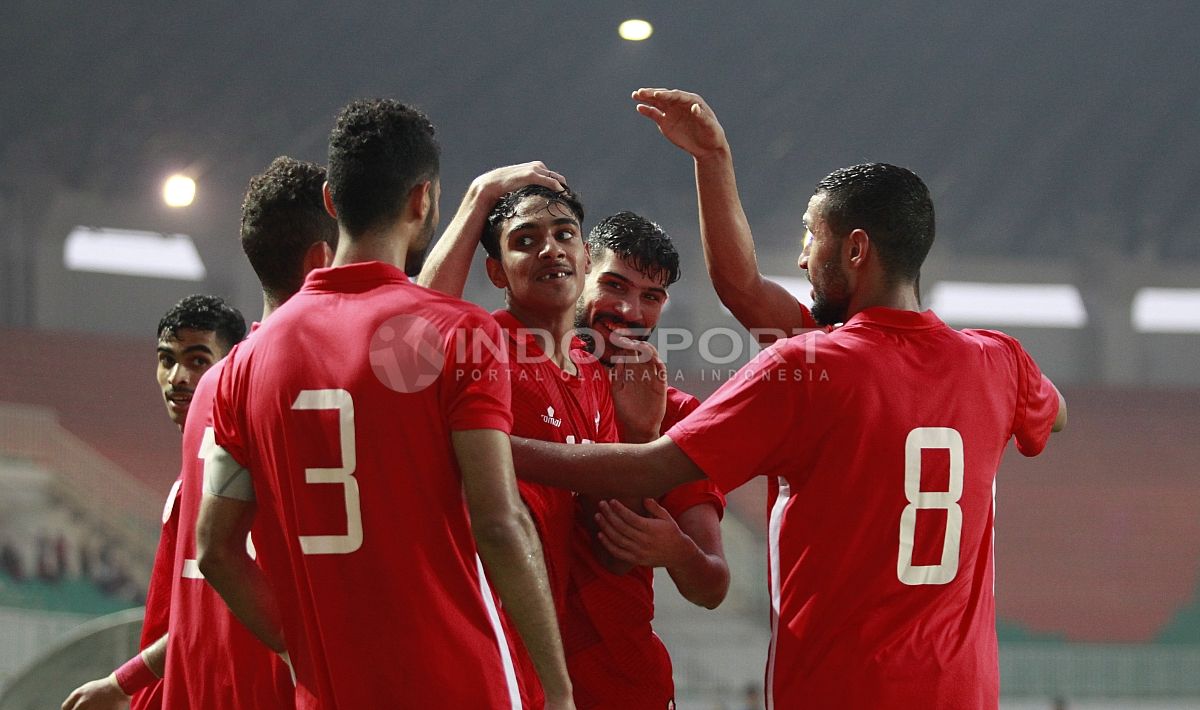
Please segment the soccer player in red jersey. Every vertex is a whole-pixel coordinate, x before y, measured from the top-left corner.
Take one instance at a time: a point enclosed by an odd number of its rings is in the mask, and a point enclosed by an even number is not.
[[[507,436],[512,422],[509,379],[504,355],[485,346],[504,341],[493,319],[475,306],[417,287],[404,274],[427,246],[437,221],[438,151],[431,124],[421,113],[393,100],[355,101],[342,111],[331,135],[326,204],[340,226],[334,267],[311,272],[300,292],[273,313],[223,369],[214,404],[215,449],[205,464],[205,491],[196,532],[200,569],[241,620],[273,650],[287,652],[295,671],[297,707],[326,709],[375,707],[466,708],[517,707],[520,702],[508,648],[489,584],[493,582],[533,658],[551,708],[574,707],[536,534],[518,499]],[[247,559],[243,543],[257,513],[272,523],[254,529],[262,569]]]
[[[839,169],[820,182],[804,216],[809,237],[797,263],[814,284],[814,318],[822,325],[845,324],[831,333],[811,332],[779,341],[762,352],[694,412],[652,444],[558,447],[535,441],[513,441],[521,475],[599,495],[654,494],[705,476],[727,491],[758,475],[776,476],[780,484],[769,525],[772,638],[766,677],[767,708],[996,708],[999,688],[993,593],[994,475],[1007,442],[1014,437],[1022,454],[1035,456],[1067,421],[1065,401],[1016,340],[997,331],[949,329],[933,312],[920,310],[916,289],[920,268],[935,236],[933,203],[923,182],[909,170],[879,163]]]
[[[506,308],[492,314],[505,333],[512,370],[513,435],[563,443],[616,442],[618,436],[607,372],[573,333],[574,308],[590,266],[589,254],[582,236],[583,207],[574,194],[557,179],[520,186],[503,194],[490,205],[480,200],[465,200],[452,229],[448,230],[422,273],[422,280],[462,290],[476,243],[482,244],[487,254],[486,267],[490,281],[505,292]],[[536,525],[541,540],[549,581],[565,643],[570,644],[567,602],[573,539],[578,513],[575,498],[570,491],[518,481],[520,495]],[[522,669],[523,690],[535,705],[541,690],[530,671],[527,652],[517,644],[516,655]],[[500,169],[492,173],[536,172],[540,163]]]
[[[66,710],[101,710],[122,705],[127,700],[135,710],[156,710],[163,707],[161,679],[165,668],[171,597],[174,579],[175,553],[180,514],[178,495],[181,483],[178,479],[170,489],[163,513],[163,523],[147,595],[140,645],[141,651],[109,676],[88,682],[71,693],[62,706]],[[191,407],[195,390],[202,376],[244,337],[246,328],[242,314],[218,297],[198,294],[185,297],[163,316],[157,328],[157,379],[169,417],[182,431]]]
[[[179,536],[176,553],[176,582],[172,587],[170,628],[163,695],[165,708],[218,708],[254,710],[286,709],[294,707],[294,687],[289,670],[281,657],[266,647],[241,624],[199,572],[194,534],[202,493],[204,460],[213,447],[212,403],[224,360],[214,366],[196,387],[190,416],[184,428],[180,500],[180,528],[188,533]],[[276,158],[264,173],[251,179],[242,207],[241,244],[263,288],[263,321],[299,289],[307,272],[328,266],[337,243],[337,224],[324,209],[322,192],[326,171],[319,166],[285,157]]]
[[[640,515],[616,499],[601,503],[599,540],[612,556],[635,567],[621,576],[597,564],[595,555],[576,554],[573,558],[574,602],[587,611],[565,621],[568,661],[579,707],[666,708],[675,695],[669,653],[650,627],[654,614],[653,567],[664,567],[683,596],[698,605],[713,609],[723,600],[730,581],[721,543],[720,522],[725,502],[722,493],[708,480],[686,483],[656,499],[648,498],[642,503],[647,515]],[[632,212],[620,212],[597,222],[586,238],[593,265],[576,311],[576,327],[593,338],[596,355],[609,367],[632,352],[622,347],[621,335],[644,341],[658,324],[669,286],[679,278],[679,256],[662,227]],[[622,430],[621,442],[643,442],[655,439],[700,405],[695,397],[668,386],[666,412],[660,424],[644,432]],[[645,385],[619,377],[613,384],[616,406],[641,407],[640,397],[623,397],[624,391]],[[636,419],[637,412],[618,412],[618,423]],[[577,534],[576,546],[585,540]]]
[[[595,555],[590,512],[587,527],[572,524],[570,498],[565,492],[519,480],[522,497],[538,522],[554,588],[570,592],[555,596],[578,707],[604,707],[617,703],[633,708],[666,708],[674,696],[669,654],[652,630],[653,594],[651,566],[666,566],[684,597],[712,609],[723,599],[730,579],[721,546],[719,523],[725,499],[709,481],[690,483],[657,500],[644,501],[649,514],[643,517],[618,501],[602,503],[601,523],[610,533],[599,537],[609,555]],[[644,340],[658,323],[669,285],[679,277],[678,256],[665,233],[656,224],[626,211],[600,221],[585,240],[592,264],[575,307],[575,324],[604,366],[612,368],[619,355],[635,355],[619,344],[621,332]],[[454,228],[438,244],[421,276],[422,282],[456,296],[462,293],[476,241],[470,236],[483,231],[490,273],[503,264],[505,251],[497,224],[510,226],[511,201],[539,193],[548,199],[553,195],[541,190],[514,193],[494,208],[484,228],[478,225],[484,202],[464,200]],[[694,397],[668,387],[667,417],[647,431],[620,431],[622,441],[650,441],[700,403]],[[547,399],[536,383],[553,380],[553,369],[540,362],[531,365],[524,383],[514,374],[514,407]],[[516,417],[513,435],[562,442],[563,432],[545,428],[546,412],[532,412]],[[624,396],[642,383],[618,379],[616,408],[640,406],[639,395]],[[546,172],[543,163],[531,163],[495,171],[528,170]],[[554,342],[563,342],[562,313],[555,313]],[[496,317],[511,326],[511,313],[500,311]],[[510,310],[521,293],[509,291]],[[552,226],[554,214],[547,210],[541,217]],[[584,258],[569,251],[573,263]],[[582,220],[582,208],[572,214]]]

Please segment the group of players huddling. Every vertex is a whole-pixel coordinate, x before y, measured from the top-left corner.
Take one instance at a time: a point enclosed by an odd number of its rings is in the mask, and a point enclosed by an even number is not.
[[[702,97],[676,90],[642,89],[633,94],[638,110],[695,160],[703,254],[717,295],[766,348],[704,403],[667,385],[664,365],[648,341],[679,272],[679,255],[659,225],[628,211],[609,216],[584,233],[584,209],[564,178],[538,161],[496,169],[474,180],[452,221],[422,264],[438,222],[440,149],[425,115],[392,99],[355,101],[341,111],[331,134],[327,169],[281,156],[251,182],[243,204],[241,240],[264,291],[262,319],[245,339],[241,315],[214,296],[185,298],[158,324],[159,379],[169,414],[183,432],[181,474],[169,496],[145,614],[141,651],[109,676],[82,685],[63,704],[64,710],[170,708],[548,708],[661,709],[675,707],[670,658],[653,631],[652,567],[665,567],[682,596],[706,608],[719,606],[730,583],[719,532],[725,493],[761,474],[769,480],[768,550],[772,632],[765,682],[767,708],[996,708],[999,686],[993,591],[994,478],[1008,440],[1035,456],[1067,419],[1064,399],[1014,338],[992,331],[951,329],[919,304],[919,270],[934,239],[934,209],[926,185],[909,170],[878,162],[836,170],[819,183],[806,209],[799,265],[814,286],[812,311],[760,274],[724,131]],[[479,244],[489,280],[504,293],[505,308],[491,314],[459,299]]]

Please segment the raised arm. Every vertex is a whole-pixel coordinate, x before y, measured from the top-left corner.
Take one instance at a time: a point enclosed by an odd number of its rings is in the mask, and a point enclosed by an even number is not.
[[[526,645],[543,686],[548,708],[572,708],[572,687],[567,674],[561,640],[538,535],[517,491],[507,435],[500,431],[482,429],[452,432],[451,439],[462,475],[471,524],[480,557],[494,586]]]
[[[504,194],[531,184],[539,184],[556,191],[562,190],[567,183],[563,176],[549,169],[540,161],[496,168],[478,177],[470,185],[455,215],[428,256],[417,279],[417,284],[452,296],[461,298],[470,270],[471,263],[483,231],[487,216],[494,205]]]
[[[654,121],[664,137],[694,157],[701,238],[707,269],[718,297],[744,327],[753,332],[764,345],[813,325],[803,305],[782,286],[764,277],[759,270],[751,231],[738,194],[731,150],[723,129],[712,110],[699,95],[677,90],[643,88],[633,93],[638,112]]]

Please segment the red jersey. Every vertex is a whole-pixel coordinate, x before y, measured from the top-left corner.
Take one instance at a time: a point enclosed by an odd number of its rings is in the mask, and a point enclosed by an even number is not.
[[[237,620],[218,594],[204,579],[198,568],[194,533],[203,492],[204,460],[213,448],[212,407],[217,384],[226,360],[221,360],[206,372],[196,387],[183,433],[182,487],[178,498],[180,528],[188,533],[178,537],[175,556],[175,582],[172,587],[170,626],[162,702],[166,708],[206,708],[284,710],[294,707],[294,688],[289,670],[279,656],[270,650]],[[261,516],[257,523],[267,523]]]
[[[569,602],[572,612],[566,624],[570,631],[564,641],[578,709],[619,707],[623,710],[665,710],[675,697],[669,652],[650,626],[654,616],[653,570],[647,567],[635,567],[623,576],[608,571],[591,552],[591,538],[582,527],[577,527],[572,539],[575,550],[572,569],[573,595]],[[722,515],[725,505],[724,496],[708,479],[679,486],[657,500],[675,518],[695,505],[710,504]],[[667,410],[660,428],[663,433],[699,406],[699,400],[670,386],[667,393]]]
[[[578,370],[576,375],[568,374],[546,356],[537,337],[508,311],[500,310],[492,314],[507,336],[511,367],[513,427],[512,434],[519,437],[563,443],[614,442],[618,440],[607,370],[585,350],[582,341],[574,338],[569,353]],[[566,612],[572,553],[572,539],[576,526],[576,504],[572,491],[518,480],[518,488],[539,533],[552,594],[564,640],[571,620]],[[531,704],[540,706],[542,695],[540,684],[527,651],[517,636],[512,634],[523,684]],[[595,556],[590,548],[585,553],[590,557]]]
[[[297,678],[296,706],[326,710],[375,707],[492,708],[519,706],[515,675],[497,611],[476,550],[451,439],[452,430],[511,430],[510,390],[503,336],[489,314],[463,301],[416,286],[395,266],[371,262],[312,271],[301,290],[230,355],[219,382],[214,409],[215,440],[253,475],[259,515],[271,521],[253,534],[265,573],[279,601],[284,635]]]
[[[767,671],[767,707],[860,708],[996,708],[999,682],[993,590],[994,475],[1007,442],[1014,436],[1023,455],[1037,455],[1046,443],[1059,406],[1056,391],[1016,340],[997,331],[953,331],[933,314],[874,308],[859,313],[831,334],[812,333],[781,341],[761,353],[667,435],[724,491],[763,473],[779,480],[769,526],[772,638]]]
[[[162,514],[162,528],[149,583],[139,646],[143,650],[168,633],[170,617],[170,602],[174,577],[173,572],[179,524],[179,493],[182,481],[177,479],[169,491]],[[163,706],[163,681],[160,679],[151,685],[134,693],[130,702],[131,710],[161,710]]]

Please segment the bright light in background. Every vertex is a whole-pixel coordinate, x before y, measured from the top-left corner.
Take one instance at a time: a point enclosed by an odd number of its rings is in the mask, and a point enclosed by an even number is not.
[[[641,41],[649,38],[653,32],[653,26],[647,21],[639,19],[630,19],[621,23],[618,30],[620,37],[629,41]]]
[[[184,175],[177,174],[171,176],[164,182],[162,193],[164,202],[170,207],[178,208],[190,206],[195,198],[196,186],[194,180]]]
[[[1069,284],[1038,284],[982,283],[944,281],[936,284],[930,292],[929,307],[947,323],[968,327],[997,326],[1081,328],[1087,324],[1087,313],[1077,287]]]
[[[64,247],[64,265],[71,270],[196,281],[202,281],[206,275],[205,267],[191,239],[183,234],[165,234],[141,231],[84,227],[79,225],[68,235]]]
[[[1200,333],[1200,289],[1176,288],[1143,288],[1136,293],[1132,306],[1132,320],[1135,331],[1145,333]]]

